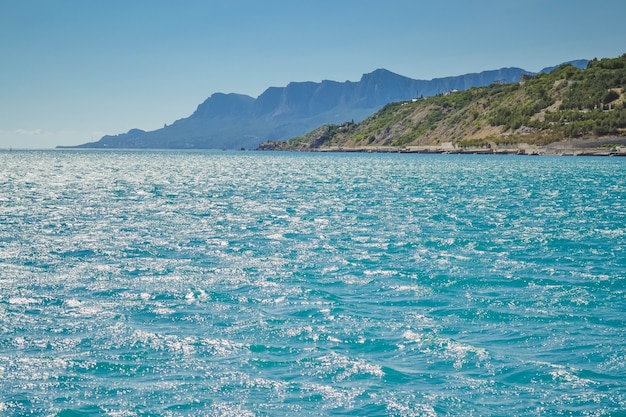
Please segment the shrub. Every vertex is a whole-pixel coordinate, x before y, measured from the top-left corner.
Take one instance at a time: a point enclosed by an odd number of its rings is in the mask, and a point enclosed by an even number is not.
[[[620,96],[617,92],[613,90],[610,90],[606,92],[603,98],[603,103],[606,104],[618,99]]]

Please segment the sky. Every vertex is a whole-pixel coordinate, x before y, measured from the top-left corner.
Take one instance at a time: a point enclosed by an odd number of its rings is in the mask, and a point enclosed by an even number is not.
[[[626,0],[319,0],[311,1],[283,0],[0,0],[0,149],[38,149],[96,141],[105,134],[114,135],[136,128],[154,130],[190,115],[206,98],[217,92],[246,94],[256,98],[270,86],[280,87],[294,81],[358,81],[362,75],[380,67],[411,78],[425,80],[507,67],[519,67],[532,72],[575,59],[616,57],[626,53]]]

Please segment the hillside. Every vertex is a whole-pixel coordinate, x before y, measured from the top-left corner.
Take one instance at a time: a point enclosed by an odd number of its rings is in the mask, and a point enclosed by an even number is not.
[[[339,125],[324,125],[303,136],[297,137],[286,142],[266,142],[259,149],[300,150],[335,150],[451,152],[457,151],[488,152],[539,152],[548,149],[558,150],[597,147],[610,151],[611,145],[626,143],[626,109],[624,88],[626,83],[626,55],[616,58],[589,61],[586,70],[568,64],[561,66],[548,73],[541,73],[518,82],[477,87],[462,91],[454,91],[424,99],[391,103],[358,124],[349,122]]]
[[[228,149],[255,148],[261,143],[268,140],[284,140],[303,134],[323,124],[332,123],[341,123],[346,120],[360,121],[377,111],[390,102],[409,100],[418,96],[431,96],[453,89],[464,90],[472,87],[489,85],[497,80],[511,82],[519,79],[520,75],[529,73],[521,68],[503,68],[499,69],[430,80],[416,80],[382,69],[363,75],[358,82],[323,81],[319,83],[311,82],[293,82],[284,87],[270,87],[256,98],[239,94],[213,94],[198,106],[192,115],[153,131],[132,129],[126,133],[104,136],[100,140],[77,146],[84,148],[166,148],[191,149],[224,148]]]

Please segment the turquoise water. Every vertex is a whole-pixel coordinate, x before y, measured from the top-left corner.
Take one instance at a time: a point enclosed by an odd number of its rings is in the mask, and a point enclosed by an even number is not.
[[[460,416],[618,416],[626,411],[626,158],[261,153],[249,152],[144,152],[17,151],[0,154],[0,416],[66,416]]]

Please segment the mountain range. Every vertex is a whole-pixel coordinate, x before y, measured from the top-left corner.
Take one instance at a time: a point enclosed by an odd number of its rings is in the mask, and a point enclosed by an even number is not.
[[[168,149],[228,149],[255,148],[263,142],[284,140],[301,135],[321,125],[331,123],[358,122],[379,110],[388,103],[432,96],[455,90],[461,90],[498,83],[509,83],[518,81],[522,74],[532,75],[536,74],[520,68],[503,68],[476,73],[426,80],[416,80],[381,69],[363,75],[358,82],[340,82],[325,80],[321,82],[291,82],[285,87],[270,87],[256,98],[247,95],[215,93],[198,106],[194,114],[153,131],[134,129],[114,136],[108,135],[95,142],[91,142],[73,147],[84,148],[137,148]],[[585,68],[587,60],[571,61],[574,66]],[[550,72],[554,67],[548,67],[539,72]]]

